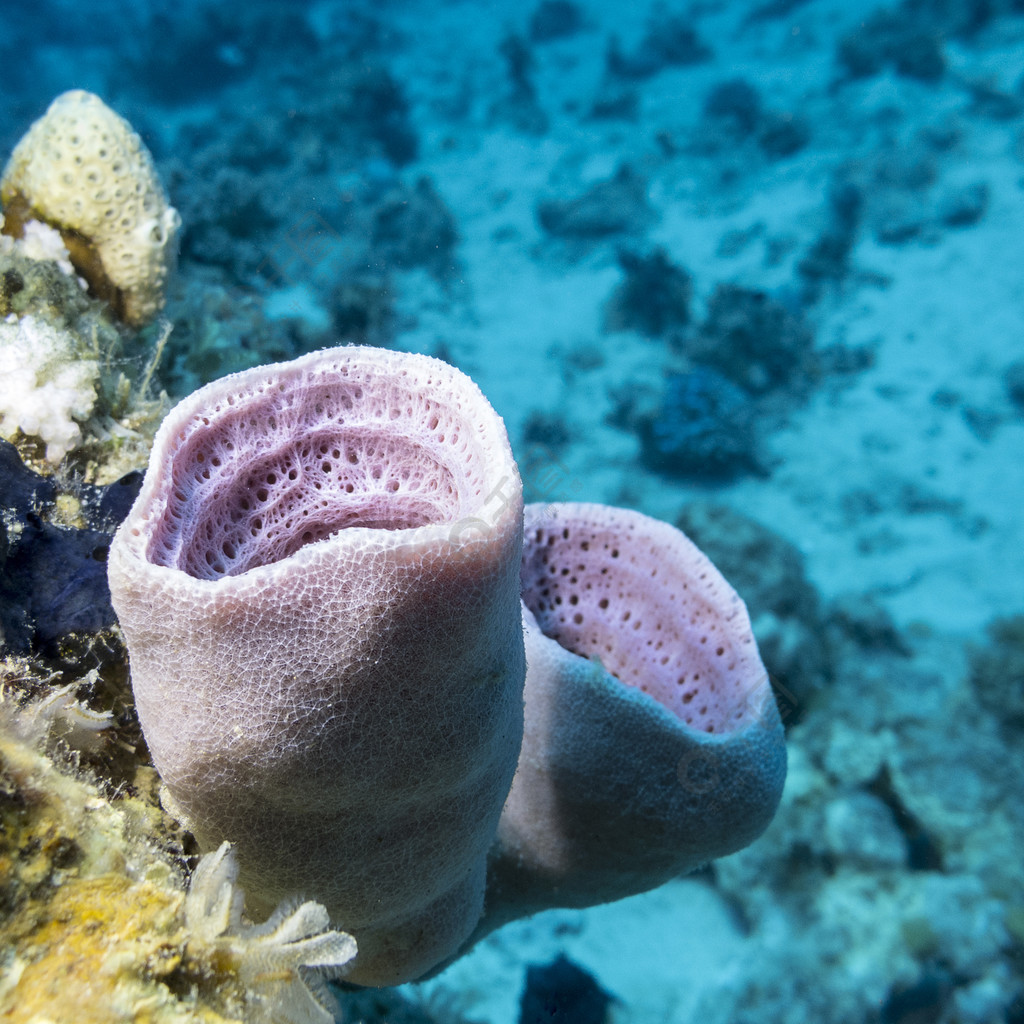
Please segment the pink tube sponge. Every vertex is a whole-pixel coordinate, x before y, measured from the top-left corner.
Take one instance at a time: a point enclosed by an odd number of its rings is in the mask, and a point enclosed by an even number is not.
[[[588,504],[527,505],[522,575],[527,657],[526,728],[518,771],[501,820],[490,872],[485,931],[510,919],[552,906],[586,906],[635,894],[748,844],[765,829],[778,804],[785,775],[785,750],[781,723],[742,601],[702,553],[679,530],[635,512]]]
[[[174,409],[157,435],[142,491],[111,545],[109,576],[113,602],[129,646],[134,693],[146,740],[174,807],[206,850],[230,839],[238,852],[243,886],[261,912],[296,894],[315,898],[356,937],[359,953],[348,978],[360,984],[392,984],[419,976],[463,943],[481,914],[487,855],[515,767],[522,735],[524,654],[518,590],[522,529],[521,485],[503,425],[475,385],[458,370],[431,358],[359,347],[323,351],[286,363],[236,374],[203,388]]]

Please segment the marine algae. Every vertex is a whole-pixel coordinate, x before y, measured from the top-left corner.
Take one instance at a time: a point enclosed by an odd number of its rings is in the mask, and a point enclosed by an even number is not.
[[[154,821],[164,813],[140,790],[129,787],[113,799],[79,769],[66,747],[47,753],[40,746],[49,732],[46,709],[17,707],[8,690],[0,702],[0,1016],[12,1024],[40,1024],[74,1020],[78,1024],[130,1021],[134,1024],[214,1024],[332,1020],[326,988],[316,977],[319,968],[336,968],[354,954],[354,944],[342,933],[326,931],[315,904],[277,915],[266,925],[250,925],[240,919],[241,901],[226,849],[211,857],[220,859],[194,876],[212,878],[213,892],[187,887],[184,857],[160,837],[172,834]]]

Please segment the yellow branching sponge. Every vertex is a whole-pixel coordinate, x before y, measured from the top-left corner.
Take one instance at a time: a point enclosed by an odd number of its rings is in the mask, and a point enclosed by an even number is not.
[[[150,321],[163,308],[165,284],[174,263],[180,216],[169,204],[148,151],[130,125],[92,93],[75,89],[59,96],[16,146],[0,180],[0,201],[4,211],[4,232],[19,238],[27,221],[44,221],[59,230],[75,267],[93,293],[109,302],[119,319],[136,328]]]

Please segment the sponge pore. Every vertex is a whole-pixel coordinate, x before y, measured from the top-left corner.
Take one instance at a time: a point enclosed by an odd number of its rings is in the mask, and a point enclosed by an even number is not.
[[[649,695],[694,729],[713,734],[731,733],[751,723],[760,711],[756,703],[746,699],[751,679],[764,676],[750,629],[737,629],[737,616],[747,616],[742,602],[709,561],[685,536],[669,525],[628,511],[597,505],[561,505],[557,516],[541,505],[527,506],[521,594],[544,634],[572,653],[597,660],[618,680]]]
[[[398,530],[459,520],[485,496],[474,433],[460,428],[465,414],[430,395],[444,392],[440,380],[415,379],[403,373],[380,374],[380,368],[355,360],[345,363],[317,367],[285,387],[272,376],[264,383],[224,395],[179,432],[179,445],[173,459],[166,515],[156,525],[148,552],[151,562],[184,571],[197,579],[218,579],[285,559],[303,547],[350,527]]]

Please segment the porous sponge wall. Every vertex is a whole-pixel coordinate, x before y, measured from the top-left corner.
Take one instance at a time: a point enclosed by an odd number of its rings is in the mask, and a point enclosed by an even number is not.
[[[744,608],[737,595],[706,558],[686,537],[670,526],[641,515],[599,505],[567,504],[556,506],[531,505],[526,508],[526,532],[521,578],[523,599],[545,635],[581,658],[599,659],[602,667],[619,681],[648,694],[693,729],[723,735],[748,726],[758,709],[745,692],[763,672]]]
[[[215,848],[228,836],[236,846],[250,911],[261,912],[294,895],[316,899],[357,938],[359,957],[346,979],[359,984],[396,984],[419,976],[461,947],[481,915],[488,853],[514,772],[522,735],[525,656],[519,596],[522,526],[521,485],[503,424],[474,383],[454,368],[425,356],[350,346],[223,378],[182,401],[160,427],[140,496],[111,546],[108,567],[112,599],[130,648],[133,691],[149,749],[176,810],[204,847]]]
[[[461,519],[466,494],[478,502],[488,491],[478,465],[483,462],[477,435],[463,426],[464,413],[443,399],[443,377],[387,374],[351,359],[314,368],[286,387],[273,379],[215,402],[187,426],[172,463],[173,486],[167,500],[167,512],[153,538],[150,556],[156,563],[183,570],[197,579],[216,579],[282,560],[301,547],[353,526],[396,530]]]
[[[94,95],[80,89],[57,96],[43,117],[34,123],[13,151],[0,182],[0,196],[8,224],[6,230],[19,232],[23,222],[35,218],[60,229],[76,267],[96,294],[110,301],[119,318],[137,327],[151,320],[164,305],[164,287],[175,257],[175,242],[181,218],[168,203],[148,150],[128,123]]]

